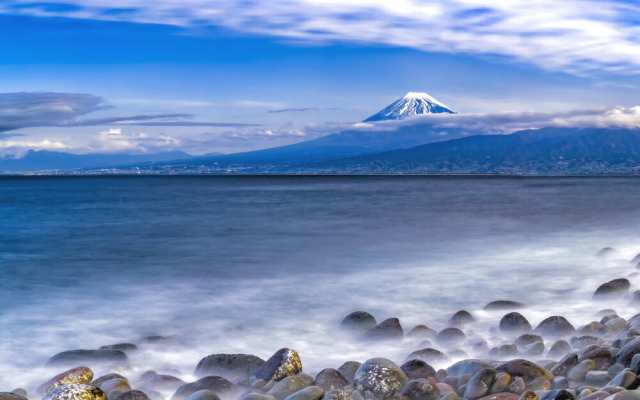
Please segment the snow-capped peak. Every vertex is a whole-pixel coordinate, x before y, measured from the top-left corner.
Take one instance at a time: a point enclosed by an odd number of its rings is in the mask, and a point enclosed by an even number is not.
[[[449,107],[428,94],[423,92],[408,92],[405,96],[397,100],[386,108],[364,120],[364,122],[369,122],[389,120],[399,120],[423,115],[445,113],[455,113]]]

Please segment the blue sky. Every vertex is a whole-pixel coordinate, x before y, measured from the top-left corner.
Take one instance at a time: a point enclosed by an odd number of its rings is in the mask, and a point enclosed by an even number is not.
[[[519,1],[504,2],[465,0],[437,1],[328,0],[218,1],[192,0],[58,0],[54,2],[6,0],[0,4],[0,130],[0,148],[6,153],[42,148],[76,152],[101,151],[148,151],[179,149],[195,153],[242,151],[279,145],[312,138],[358,122],[409,91],[426,91],[462,113],[564,113],[574,110],[623,108],[625,117],[634,120],[640,82],[640,23],[634,16],[640,15],[636,1]]]

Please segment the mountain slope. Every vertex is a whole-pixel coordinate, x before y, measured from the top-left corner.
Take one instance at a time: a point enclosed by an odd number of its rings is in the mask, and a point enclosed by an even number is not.
[[[173,151],[143,154],[74,154],[61,152],[43,151],[30,151],[20,158],[10,158],[0,159],[0,173],[46,171],[60,170],[59,171],[78,169],[97,168],[105,168],[119,166],[129,164],[134,164],[152,162],[161,162],[179,159],[186,159],[191,157],[189,154],[178,151]]]
[[[364,120],[364,122],[370,122],[394,120],[400,120],[432,114],[453,114],[454,112],[447,106],[428,94],[423,92],[408,92],[405,96],[397,100],[382,110]]]
[[[435,128],[429,123],[411,125],[398,127],[383,131],[372,129],[353,129],[290,145],[262,150],[211,157],[195,157],[188,160],[171,163],[166,163],[166,166],[181,165],[186,167],[198,165],[205,166],[217,166],[221,168],[248,167],[253,167],[277,165],[300,165],[312,162],[321,162],[366,154],[375,153],[397,149],[408,148],[423,144],[463,137],[468,133],[457,128]]]
[[[584,128],[546,128],[538,130],[521,131],[508,135],[483,135],[418,146],[410,149],[399,150],[351,158],[314,166],[312,169],[323,171],[382,172],[484,173],[543,174],[633,173],[640,172],[640,130]]]

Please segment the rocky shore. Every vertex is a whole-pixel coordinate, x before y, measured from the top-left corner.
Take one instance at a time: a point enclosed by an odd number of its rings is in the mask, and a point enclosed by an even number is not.
[[[422,324],[406,329],[398,318],[388,318],[380,321],[367,311],[355,311],[344,317],[336,330],[345,337],[358,343],[372,355],[369,359],[348,361],[320,371],[306,371],[297,350],[281,348],[266,360],[251,354],[211,354],[201,359],[193,369],[193,380],[186,381],[175,375],[150,371],[127,375],[130,355],[138,351],[139,343],[119,343],[95,349],[69,350],[49,358],[46,368],[60,372],[52,377],[44,377],[37,387],[0,392],[1,400],[336,400],[640,400],[640,315],[635,312],[640,299],[640,291],[633,292],[628,278],[617,278],[600,284],[593,292],[591,322],[578,327],[561,315],[550,315],[534,325],[523,314],[528,306],[516,300],[499,299],[485,305],[483,311],[498,315],[488,332],[479,333],[474,327],[478,320],[474,313],[462,309],[452,314],[446,327],[437,330]],[[388,343],[401,343],[408,347],[406,358],[398,360],[378,357]],[[617,310],[602,307],[608,299],[625,300],[626,308]],[[145,337],[144,342],[162,344],[166,337]],[[613,249],[605,248],[597,254],[605,258]],[[631,269],[640,263],[640,255],[631,260]],[[110,372],[95,376],[97,370]]]

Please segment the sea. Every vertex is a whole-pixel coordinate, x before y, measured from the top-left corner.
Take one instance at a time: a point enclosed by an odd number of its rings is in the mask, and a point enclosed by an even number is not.
[[[340,329],[340,319],[353,310],[367,310],[379,320],[397,316],[406,332],[419,323],[437,330],[447,327],[451,314],[464,308],[477,319],[464,333],[486,339],[492,347],[502,342],[495,329],[504,311],[485,311],[484,304],[497,299],[517,300],[528,306],[520,312],[534,325],[550,315],[564,315],[577,327],[595,319],[599,309],[612,307],[625,319],[640,311],[628,298],[595,303],[591,297],[598,284],[621,276],[631,280],[632,289],[640,288],[636,265],[630,262],[640,251],[640,181],[636,178],[551,178],[384,176],[356,177],[288,176],[207,176],[43,177],[0,177],[0,392],[20,387],[33,388],[57,372],[44,365],[51,356],[65,350],[90,349],[121,342],[137,343],[140,350],[130,353],[126,375],[135,377],[150,369],[192,382],[197,361],[213,353],[249,353],[266,359],[283,346],[299,351],[305,371],[312,373],[350,361],[384,356],[399,363],[421,345],[408,339],[391,343],[366,343]],[[167,340],[150,343],[143,338],[160,335]],[[614,249],[605,255],[597,254],[604,247]]]

